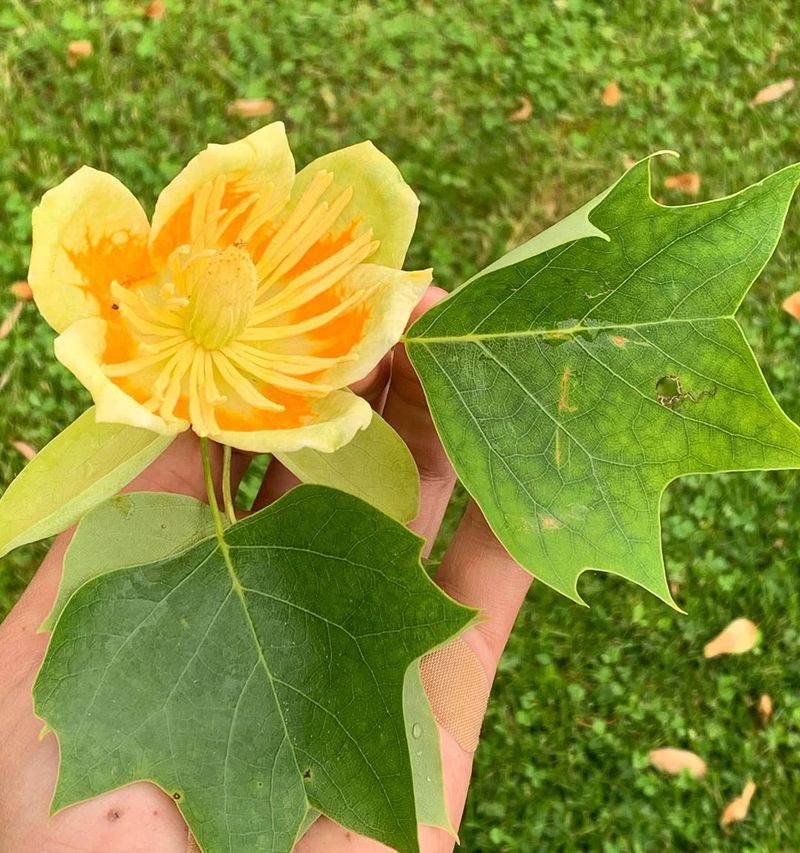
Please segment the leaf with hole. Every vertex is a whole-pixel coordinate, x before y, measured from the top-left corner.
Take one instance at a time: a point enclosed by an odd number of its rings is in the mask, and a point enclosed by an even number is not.
[[[422,381],[438,431],[457,472],[508,551],[543,582],[579,602],[577,581],[587,568],[610,572],[635,581],[671,604],[661,553],[659,505],[663,490],[674,478],[691,473],[800,467],[800,429],[778,408],[734,315],[752,283],[772,255],[800,175],[800,165],[791,166],[734,195],[706,203],[675,207],[659,205],[651,197],[649,160],[630,169],[614,186],[555,228],[495,264],[433,308],[408,331],[405,345]]]
[[[150,779],[173,796],[204,851],[291,850],[311,808],[403,852],[417,850],[417,811],[403,709],[405,671],[424,653],[466,628],[475,614],[446,597],[425,574],[419,562],[421,541],[399,524],[352,496],[322,486],[300,486],[266,509],[226,530],[224,548],[214,537],[152,564],[113,571],[86,581],[71,597],[59,618],[34,689],[35,710],[59,739],[61,762],[53,806],[55,810],[139,779]]]

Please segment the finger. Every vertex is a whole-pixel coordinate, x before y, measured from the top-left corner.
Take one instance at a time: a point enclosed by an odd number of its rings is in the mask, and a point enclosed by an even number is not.
[[[176,438],[166,451],[126,487],[124,491],[160,491],[186,495],[205,501],[207,497],[199,440],[193,432],[187,431]],[[234,449],[232,453],[231,466],[231,492],[235,494],[240,481],[248,467],[251,457],[247,454]],[[221,501],[221,487],[223,447],[210,441],[209,449],[212,471],[218,501]]]
[[[516,563],[496,538],[474,501],[470,501],[468,507],[435,578],[438,585],[454,599],[480,611],[480,623],[465,633],[464,638],[474,650],[489,679],[493,678],[497,665],[533,578],[531,574]]]
[[[366,377],[350,386],[352,391],[369,402],[373,409],[380,414],[383,410],[387,390],[390,380],[392,371],[393,353],[389,351]]]
[[[426,540],[425,555],[429,553],[440,526],[455,484],[456,477],[435,429],[421,384],[402,344],[395,348],[392,369],[392,376],[387,393],[383,416],[405,442],[414,457],[419,472],[421,489],[420,510],[417,518],[408,526]],[[448,295],[439,287],[430,287],[412,315],[411,323]]]
[[[436,719],[469,756],[475,751],[496,667],[532,579],[531,575],[516,564],[496,539],[475,503],[471,501],[435,578],[441,588],[455,599],[479,611],[479,620],[475,626],[447,645],[423,657],[421,665],[422,679]]]
[[[459,826],[469,786],[473,758],[497,665],[517,615],[533,578],[512,559],[494,536],[476,504],[471,501],[436,576],[437,583],[455,599],[480,611],[479,623],[451,643],[424,657],[421,663],[423,682],[435,717],[440,726],[443,764],[447,768],[445,789],[449,816],[454,826]],[[448,849],[442,831],[432,829],[431,850]]]

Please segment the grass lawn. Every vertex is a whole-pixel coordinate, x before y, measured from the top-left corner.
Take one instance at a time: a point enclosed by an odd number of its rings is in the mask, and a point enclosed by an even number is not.
[[[239,97],[271,98],[276,119],[285,120],[299,164],[335,147],[370,137],[396,161],[423,201],[409,267],[434,266],[438,283],[452,288],[509,247],[554,222],[607,186],[623,170],[623,160],[668,147],[683,155],[657,163],[656,195],[670,204],[688,200],[662,184],[667,175],[688,170],[701,175],[700,199],[732,192],[799,158],[798,91],[756,108],[749,105],[758,89],[796,74],[800,63],[794,0],[715,0],[603,3],[598,0],[415,2],[166,0],[167,17],[158,23],[144,17],[145,3],[128,0],[7,0],[0,10],[0,211],[0,320],[14,305],[7,284],[26,275],[31,209],[42,193],[84,162],[115,173],[151,208],[160,187],[207,141],[232,141],[267,120],[228,117],[225,105]],[[592,609],[580,609],[542,587],[535,587],[521,615],[494,691],[462,832],[467,851],[598,850],[788,851],[800,849],[800,522],[800,471],[687,478],[669,488],[663,508],[664,544],[669,574],[688,617],[675,614],[639,589],[606,576],[586,576],[581,590]],[[24,460],[8,443],[19,438],[39,448],[87,406],[87,395],[51,357],[52,334],[29,303],[14,331],[0,343],[0,490],[19,472]],[[789,415],[800,420],[800,324],[780,310],[781,300],[800,287],[800,214],[792,210],[779,250],[742,308],[741,319],[776,396]],[[747,656],[704,661],[702,644],[738,615],[752,618],[762,630],[761,645]],[[661,776],[647,766],[648,750],[665,745],[691,748],[707,758],[710,772],[704,781]],[[42,546],[22,549],[0,561],[0,617],[12,606],[43,552]],[[751,776],[758,786],[749,817],[727,834],[718,828],[719,813]],[[71,68],[65,61],[70,40],[91,40],[94,54]],[[774,698],[775,716],[761,727],[754,707],[764,691]],[[623,96],[615,108],[603,105],[601,92],[615,79]],[[532,107],[527,121],[509,121],[524,97]]]

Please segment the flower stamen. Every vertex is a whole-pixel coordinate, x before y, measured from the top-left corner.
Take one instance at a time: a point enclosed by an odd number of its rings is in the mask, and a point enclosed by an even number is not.
[[[285,407],[269,399],[255,389],[233,366],[225,355],[216,349],[211,352],[213,362],[222,377],[245,402],[259,409],[278,412],[284,411]]]
[[[262,341],[275,340],[304,334],[324,326],[362,302],[382,286],[378,284],[355,292],[329,311],[316,315],[298,323],[281,326],[252,327],[246,328],[238,339],[242,341]]]

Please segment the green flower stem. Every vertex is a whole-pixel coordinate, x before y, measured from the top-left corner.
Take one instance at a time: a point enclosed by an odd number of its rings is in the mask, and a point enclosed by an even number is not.
[[[222,483],[224,507],[226,514],[231,525],[237,522],[234,503],[232,496],[231,485],[231,466],[232,448],[225,444],[223,454],[223,464]]]
[[[232,571],[229,549],[224,536],[224,525],[217,501],[213,480],[209,451],[209,440],[203,436],[200,440],[201,455],[208,500],[214,523],[216,535],[225,564]]]

